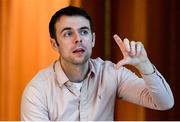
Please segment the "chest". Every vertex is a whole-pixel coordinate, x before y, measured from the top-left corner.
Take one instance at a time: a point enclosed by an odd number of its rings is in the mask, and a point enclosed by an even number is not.
[[[70,87],[65,86],[61,87],[56,87],[56,90],[52,91],[51,99],[47,100],[49,101],[48,106],[49,114],[49,118],[52,120],[78,120],[76,121],[83,120],[99,120],[100,117],[107,118],[105,117],[112,116],[109,118],[113,118],[114,106],[115,99],[116,95],[116,87],[112,84],[108,83],[112,81],[108,81],[100,79],[86,79],[83,83],[80,91],[75,90]]]

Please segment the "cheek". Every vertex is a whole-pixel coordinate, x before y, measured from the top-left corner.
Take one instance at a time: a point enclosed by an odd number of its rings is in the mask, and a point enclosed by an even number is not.
[[[83,39],[85,44],[90,46],[94,45],[92,43],[92,38],[90,37],[86,38]]]
[[[68,45],[63,44],[59,44],[59,51],[61,55],[64,54],[66,54],[67,53],[69,49]]]
[[[71,50],[71,49],[68,45],[64,45],[61,49],[63,52],[67,52]]]

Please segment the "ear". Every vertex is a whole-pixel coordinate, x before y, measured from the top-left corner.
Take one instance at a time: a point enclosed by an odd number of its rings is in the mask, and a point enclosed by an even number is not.
[[[92,47],[96,46],[95,45],[95,32],[93,32],[92,37]]]
[[[52,48],[56,51],[58,52],[59,48],[57,44],[55,39],[53,38],[50,39],[50,40]]]

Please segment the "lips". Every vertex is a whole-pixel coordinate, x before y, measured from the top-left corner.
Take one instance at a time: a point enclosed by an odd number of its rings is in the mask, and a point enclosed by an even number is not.
[[[77,48],[72,52],[75,53],[83,53],[85,50],[82,48]]]

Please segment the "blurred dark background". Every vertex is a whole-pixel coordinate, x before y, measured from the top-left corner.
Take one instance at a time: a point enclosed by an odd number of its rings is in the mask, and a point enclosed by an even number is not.
[[[179,38],[180,30],[180,0],[94,0],[88,1],[82,0],[82,7],[84,8],[92,15],[94,23],[94,29],[96,33],[96,45],[93,56],[96,57],[100,56],[104,59],[110,60],[114,62],[118,62],[122,57],[121,53],[118,47],[112,38],[113,34],[119,34],[122,39],[126,37],[131,40],[139,41],[143,42],[148,53],[148,55],[152,62],[164,76],[172,89],[174,95],[175,101],[175,105],[171,110],[163,111],[159,111],[147,109],[123,101],[117,100],[116,106],[115,120],[168,120],[180,120],[180,97],[179,93],[180,77],[179,78],[180,70],[180,57],[179,50],[180,42]]]

